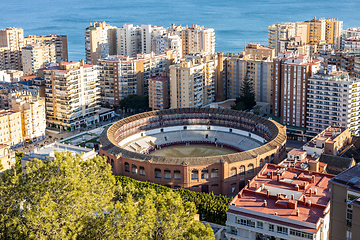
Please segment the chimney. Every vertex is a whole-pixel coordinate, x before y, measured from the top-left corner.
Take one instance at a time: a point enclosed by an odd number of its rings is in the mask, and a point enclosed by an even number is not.
[[[310,187],[309,192],[309,197],[312,197],[312,189]]]
[[[315,175],[312,175],[312,183],[315,183]]]
[[[315,187],[314,191],[314,195],[317,195],[317,189]]]
[[[295,186],[295,191],[299,191],[299,185],[297,183]]]
[[[241,193],[239,191],[238,195],[238,198],[241,198]]]
[[[291,194],[291,200],[294,200],[294,194]]]
[[[261,190],[264,190],[265,188],[265,186],[263,182],[261,185]]]
[[[273,171],[270,172],[271,176],[271,180],[273,177]]]
[[[248,188],[250,188],[250,180],[248,180]]]
[[[300,212],[299,209],[296,209],[296,216],[299,216]]]
[[[280,174],[277,174],[277,180],[279,183],[280,179]]]
[[[312,201],[308,200],[308,206],[311,207],[311,202]]]
[[[267,202],[268,201],[264,200],[264,207],[267,207]]]
[[[306,196],[305,195],[303,196],[304,200],[304,206],[306,206]]]
[[[277,215],[277,212],[275,212],[274,215]]]
[[[255,188],[257,191],[258,187],[258,183],[255,183]]]
[[[269,195],[269,190],[267,190],[267,199],[269,199],[270,193]]]

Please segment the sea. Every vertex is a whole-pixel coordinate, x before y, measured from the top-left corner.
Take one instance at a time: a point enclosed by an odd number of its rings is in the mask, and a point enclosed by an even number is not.
[[[137,25],[146,24],[168,27],[173,23],[184,26],[195,24],[215,29],[216,43],[216,51],[226,53],[230,52],[237,53],[243,51],[244,45],[251,42],[267,45],[268,26],[275,23],[308,20],[314,17],[335,18],[344,21],[344,28],[355,27],[360,27],[360,0],[251,0],[222,0],[119,0],[85,0],[0,0],[0,29],[11,27],[23,28],[25,37],[30,34],[41,35],[55,34],[68,36],[69,61],[77,61],[85,57],[84,34],[84,29],[89,26],[90,22],[96,22],[105,21],[113,26],[121,26],[125,23]]]

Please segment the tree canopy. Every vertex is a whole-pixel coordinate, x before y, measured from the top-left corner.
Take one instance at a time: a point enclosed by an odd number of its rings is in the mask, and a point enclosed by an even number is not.
[[[79,156],[75,157],[68,153],[55,153],[55,159],[42,161],[36,159],[28,163],[24,171],[20,170],[18,164],[14,169],[6,171],[0,176],[0,239],[7,239],[213,239],[213,233],[210,227],[194,220],[196,209],[193,203],[182,200],[180,195],[171,191],[165,194],[158,194],[154,189],[148,188],[138,189],[132,184],[123,185],[111,174],[111,167],[101,156],[88,161],[82,161]]]
[[[235,105],[232,106],[232,109],[237,110],[250,110],[256,105],[255,96],[254,86],[252,81],[248,78],[247,77],[243,79],[240,91],[240,95],[235,101]]]
[[[138,111],[142,110],[144,111],[149,109],[149,102],[148,97],[142,96],[140,95],[132,94],[120,100],[120,108],[131,109],[135,109],[133,110]]]

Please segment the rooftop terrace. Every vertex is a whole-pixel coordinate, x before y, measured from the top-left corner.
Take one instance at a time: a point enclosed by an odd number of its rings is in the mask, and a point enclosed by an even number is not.
[[[230,212],[242,215],[246,215],[264,220],[279,221],[284,225],[292,226],[297,224],[296,228],[315,232],[320,222],[319,220],[329,211],[330,195],[330,185],[329,180],[334,177],[333,175],[308,171],[294,168],[283,168],[277,165],[271,164],[266,164],[256,177],[249,181],[247,186],[234,198],[230,204]]]

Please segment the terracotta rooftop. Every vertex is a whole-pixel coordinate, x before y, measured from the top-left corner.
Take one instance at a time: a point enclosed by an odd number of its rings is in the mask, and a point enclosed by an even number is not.
[[[319,226],[320,220],[330,210],[330,185],[329,181],[334,175],[314,172],[293,168],[283,168],[277,165],[271,164],[266,164],[263,168],[239,193],[230,204],[230,210],[234,211],[238,211],[240,215],[249,214],[253,217],[274,222],[274,218],[281,224],[289,226],[296,225],[297,228],[315,232],[317,227],[309,227],[312,226]]]
[[[305,153],[306,153],[306,151],[299,149],[293,148],[295,149],[293,149],[287,154],[297,155],[301,155]]]

